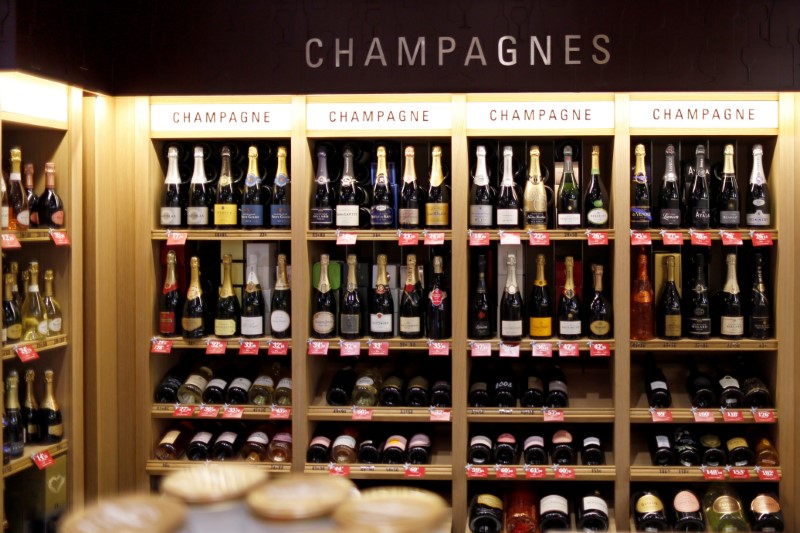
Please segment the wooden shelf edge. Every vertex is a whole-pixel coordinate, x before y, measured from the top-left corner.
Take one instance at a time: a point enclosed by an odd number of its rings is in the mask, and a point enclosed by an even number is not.
[[[541,408],[527,408],[517,407],[505,409],[501,408],[475,408],[467,407],[467,422],[492,423],[507,422],[551,423],[544,421],[544,415]],[[573,408],[557,409],[563,412],[564,420],[552,423],[613,423],[615,419],[615,412],[613,407],[607,408]],[[479,415],[478,411],[483,411]]]
[[[355,339],[347,340],[336,337],[337,338],[323,339],[309,338],[309,342],[328,342],[328,350],[340,350],[340,342],[358,342],[361,346],[361,350],[369,349],[369,343],[387,342],[390,350],[405,350],[426,351],[430,349],[429,342],[438,342],[452,344],[452,339],[434,340],[426,338],[416,339],[404,339],[397,337],[386,339],[372,339],[367,337]]]
[[[452,480],[452,469],[451,465],[413,465],[425,469],[425,473],[419,477],[406,476],[406,472],[405,465],[393,465],[377,464],[373,465],[361,464],[352,464],[348,465],[336,465],[339,466],[349,466],[349,472],[347,476],[351,479],[376,479],[395,480],[408,479],[431,480]],[[306,463],[303,471],[305,474],[322,475],[331,475],[331,466],[328,464],[318,464]]]
[[[551,241],[587,241],[588,237],[587,232],[598,233],[603,233],[607,234],[609,242],[615,239],[615,229],[605,229],[589,230],[587,227],[574,230],[562,230],[554,229],[535,231],[531,232],[538,233],[547,234]],[[503,233],[518,234],[522,245],[528,245],[529,239],[529,230],[525,229],[509,229],[505,230],[493,229],[471,229],[464,235],[465,239],[469,240],[469,231],[476,233],[488,233],[491,241],[496,241],[500,240],[501,230]]]
[[[707,341],[701,341],[690,339],[682,339],[674,341],[669,341],[658,339],[643,341],[630,340],[630,348],[631,352],[644,351],[725,351],[774,351],[778,349],[778,339],[754,340],[750,339],[732,340],[714,338]]]
[[[9,464],[3,466],[3,477],[7,478],[35,466],[31,456],[38,453],[45,451],[49,452],[52,457],[56,457],[68,452],[68,443],[66,439],[58,443],[45,445],[37,445],[25,446],[23,456],[9,462]]]
[[[706,480],[700,466],[687,467],[671,466],[667,467],[647,466],[630,466],[630,482],[640,481],[677,482],[714,482],[714,480]],[[726,474],[724,482],[746,483],[759,482],[766,483],[777,482],[780,480],[760,480],[756,467],[746,467],[749,479],[735,479]],[[778,467],[774,468],[782,478],[781,468]]]
[[[559,348],[559,342],[564,343],[577,343],[579,351],[586,351],[590,350],[590,344],[603,344],[608,345],[610,352],[615,350],[615,339],[601,339],[595,340],[584,337],[577,340],[562,340],[555,338],[537,340],[526,338],[520,341],[510,342],[504,342],[497,338],[483,340],[467,339],[468,350],[472,344],[490,343],[493,351],[499,350],[501,344],[515,345],[519,344],[521,352],[532,352],[534,344],[540,345],[543,344],[548,344],[552,345],[552,351],[555,355]]]
[[[759,230],[752,230],[749,228],[738,228],[740,229],[725,230],[723,231],[734,233],[739,233],[743,241],[748,241],[752,240],[751,231],[759,233],[769,234],[773,241],[779,239],[779,233],[777,229]],[[662,229],[649,229],[647,230],[639,230],[638,233],[649,233],[653,242],[662,241],[661,234]],[[682,228],[680,229],[664,229],[664,231],[681,234],[685,241],[689,241],[693,230]],[[717,228],[714,229],[702,230],[702,233],[709,233],[712,241],[722,241],[721,230]]]
[[[340,233],[353,234],[357,235],[357,240],[368,241],[398,241],[398,231],[405,233],[418,235],[419,239],[419,245],[424,245],[424,233],[443,233],[445,242],[452,241],[452,230],[448,229],[415,229],[411,230],[397,229],[384,230],[346,229],[340,230],[310,230],[306,231],[306,240],[311,241],[336,241],[337,237]]]
[[[16,236],[20,243],[52,242],[52,239],[50,235],[50,229],[30,229],[28,230],[19,231],[13,230],[5,230],[1,232],[4,234],[10,234]],[[68,230],[64,229],[59,229],[58,231],[68,235]]]
[[[198,466],[205,464],[205,462],[199,462],[183,460],[170,461],[147,460],[146,471],[149,475],[165,475],[175,471],[181,470]],[[247,463],[243,461],[232,461],[225,463],[230,464],[242,465],[246,464],[250,467],[268,472],[272,475],[291,474],[291,463],[267,463],[263,462],[251,463]]]
[[[242,229],[228,230],[218,230],[214,229],[204,230],[195,230],[183,228],[176,228],[174,231],[187,234],[187,240],[193,240],[214,241],[227,240],[238,241],[245,240],[250,241],[269,240],[292,240],[292,230],[276,230],[262,229],[246,230]],[[167,240],[167,229],[151,229],[151,239],[154,241],[163,241]]]
[[[556,473],[553,465],[544,465],[530,468],[540,468],[544,469],[546,473],[545,477],[538,477],[534,479],[537,481],[615,481],[617,472],[616,466],[612,465],[591,466],[573,465],[564,465],[574,471],[574,478],[556,478]],[[465,475],[469,481],[476,480],[502,481],[516,479],[526,480],[526,471],[529,467],[521,465],[513,465],[506,468],[513,468],[515,477],[508,477],[498,476],[498,467],[495,465],[480,465],[488,468],[488,473],[487,477],[479,477],[471,476],[465,471]]]
[[[179,417],[173,415],[176,407],[174,404],[153,404],[150,411],[152,418],[161,419],[180,419],[184,418],[202,420],[222,420],[223,405],[207,405],[219,409],[218,416],[212,417],[200,416],[199,413],[198,405],[192,405],[195,409],[194,413],[190,416],[185,416]],[[291,414],[286,418],[271,418],[271,414],[272,410],[271,406],[237,405],[230,407],[242,407],[244,411],[241,418],[247,420],[291,420]],[[291,410],[291,405],[286,407]]]
[[[2,348],[2,360],[11,360],[16,358],[15,346],[28,345],[33,347],[37,352],[44,352],[68,346],[68,341],[66,333],[61,335],[53,336],[41,341],[26,342],[24,341],[10,345],[7,345]]]
[[[659,409],[659,411],[666,411],[671,414],[672,420],[656,422],[652,420],[652,415],[649,408],[631,408],[629,418],[631,423],[641,423],[660,424],[673,422],[674,423],[706,423],[711,422],[720,423],[724,423],[723,417],[719,408],[701,409],[701,411],[709,411],[713,413],[714,417],[712,421],[708,421],[696,422],[692,409],[684,408]],[[744,423],[756,423],[753,412],[749,408],[735,409],[743,413],[744,419],[740,422],[734,422],[739,424]],[[757,422],[759,423],[772,424],[777,423],[779,416],[778,411],[774,409],[762,409],[758,411],[763,411],[772,413],[774,418],[774,422]]]
[[[239,337],[222,339],[214,336],[209,336],[197,339],[188,340],[181,337],[165,337],[156,335],[151,338],[151,343],[154,341],[171,341],[173,349],[205,349],[209,341],[217,341],[226,343],[226,350],[239,350],[242,341],[259,342],[259,351],[267,350],[272,342],[278,342],[287,344],[287,350],[291,350],[292,344],[292,339],[277,339],[270,337],[248,338],[243,338]]]
[[[429,408],[401,407],[383,407],[378,406],[367,408],[372,411],[371,422],[413,422],[450,423],[448,422],[431,421],[431,413]],[[307,419],[314,421],[340,421],[338,422],[351,421],[355,422],[358,420],[353,420],[353,406],[347,406],[336,407],[326,406],[309,406],[307,412]],[[452,408],[443,408],[449,410]]]

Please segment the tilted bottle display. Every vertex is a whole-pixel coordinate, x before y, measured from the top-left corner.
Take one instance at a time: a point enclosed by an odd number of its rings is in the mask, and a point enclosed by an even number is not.
[[[0,229],[5,230],[9,230],[11,208],[10,210],[8,195],[8,188],[7,190],[5,179],[0,179]],[[6,453],[3,457],[7,457]]]
[[[442,166],[442,148],[439,146],[433,146],[432,151],[432,159],[429,188],[428,189],[425,207],[425,226],[428,228],[445,228],[449,226],[450,222],[450,188],[444,183],[445,177]]]
[[[599,491],[595,490],[579,499],[576,512],[576,526],[578,530],[591,532],[596,531],[607,531],[609,528],[609,511],[607,503]]]
[[[422,189],[418,186],[415,165],[415,149],[410,146],[405,148],[405,163],[402,188],[400,192],[399,223],[399,227],[403,229],[415,229],[419,227],[420,223],[420,209],[424,200]]]
[[[386,149],[384,146],[379,146],[377,150],[377,164],[373,189],[372,205],[370,211],[370,219],[372,227],[376,229],[387,229],[393,227],[394,223],[394,209],[393,196],[389,178]]]
[[[740,223],[740,216],[739,195],[734,164],[734,147],[731,143],[724,146],[724,165],[722,175],[722,183],[717,200],[717,207],[719,227],[727,229],[734,229],[739,227]]]
[[[184,338],[191,339],[202,338],[205,334],[206,328],[205,319],[207,312],[206,304],[200,282],[200,266],[198,257],[192,257],[190,260],[190,281],[183,309],[181,320],[182,334]]]
[[[258,149],[255,145],[248,148],[248,166],[244,181],[244,189],[241,208],[241,224],[246,229],[253,229],[265,227],[264,206],[268,204],[270,199],[270,191],[259,174],[258,161]]]
[[[771,197],[767,183],[763,165],[763,147],[759,144],[755,144],[752,149],[753,159],[753,165],[746,197],[746,226],[756,229],[765,229],[770,227],[771,223]]]
[[[586,227],[592,229],[603,229],[609,227],[609,201],[607,192],[601,178],[599,161],[600,157],[600,147],[596,145],[592,146],[591,161],[591,173],[589,182],[584,199],[584,207],[586,211]]]
[[[552,305],[545,275],[545,254],[537,254],[536,259],[536,277],[532,289],[528,304],[529,328],[529,334],[532,339],[548,339],[552,337]]]
[[[686,532],[701,532],[706,531],[704,520],[699,499],[691,490],[682,490],[676,494],[673,500],[673,527],[675,531]]]
[[[565,146],[563,153],[564,167],[558,194],[557,215],[557,226],[561,229],[573,229],[581,227],[581,197],[579,185],[573,171],[572,150],[572,146]]]
[[[168,166],[164,184],[165,188],[160,210],[160,220],[161,226],[168,227],[179,227],[184,224],[183,217],[183,208],[180,190],[181,180],[178,167],[178,160],[179,154],[177,145],[168,147]]]
[[[315,182],[316,188],[310,214],[310,224],[313,229],[329,229],[334,227],[334,215],[336,204],[336,192],[331,186],[327,160],[327,148],[321,145],[317,150],[317,159],[318,161]]]
[[[529,150],[529,158],[528,175],[523,194],[523,208],[524,228],[536,231],[546,230],[548,225],[548,211],[547,190],[544,184],[544,179],[541,172],[540,159],[540,150],[538,146],[534,145]]]
[[[264,332],[264,327],[265,305],[260,283],[257,276],[257,266],[258,256],[252,253],[248,258],[247,266],[246,283],[242,293],[241,320],[240,326],[241,336],[248,338],[254,338],[263,336]]]
[[[630,224],[631,229],[638,230],[650,229],[652,221],[650,183],[646,172],[645,157],[646,154],[644,145],[638,144],[635,148],[635,165],[631,185],[631,190],[630,211],[631,215]]]
[[[189,196],[187,210],[187,223],[190,228],[201,229],[207,227],[211,224],[210,206],[213,206],[214,198],[214,192],[206,177],[204,162],[204,148],[199,145],[194,147],[194,169],[189,188]]]
[[[567,256],[564,261],[565,271],[565,285],[559,300],[558,315],[557,319],[559,328],[558,335],[559,339],[572,340],[578,339],[582,336],[581,303],[577,293],[574,281],[574,258],[571,256]]]
[[[495,191],[490,183],[486,160],[486,150],[485,146],[478,146],[476,149],[476,166],[470,191],[469,210],[469,227],[479,229],[484,228],[491,228],[494,224],[494,217]]]
[[[707,168],[706,149],[704,145],[697,145],[695,152],[696,159],[695,174],[695,178],[692,187],[690,202],[690,214],[691,218],[688,222],[693,229],[708,229],[710,226],[710,198],[707,177]]]
[[[521,341],[523,333],[523,323],[524,305],[520,291],[517,283],[516,264],[516,255],[512,254],[508,254],[506,261],[507,267],[507,276],[506,283],[499,306],[500,326],[500,338],[504,341]]]
[[[662,531],[669,531],[670,527],[666,517],[664,505],[658,493],[646,490],[634,495],[632,499],[635,526],[637,531],[657,532]]]
[[[218,297],[214,325],[214,333],[217,337],[224,338],[232,337],[238,335],[240,330],[239,325],[241,314],[239,301],[233,289],[232,280],[232,256],[224,253],[222,262],[223,266],[223,278]]]
[[[287,149],[283,146],[279,146],[277,150],[277,167],[272,190],[272,200],[270,206],[270,225],[276,229],[285,229],[291,227],[291,184],[287,164]]]
[[[565,530],[569,530],[571,525],[568,500],[564,497],[558,494],[550,494],[542,498],[539,505],[540,515],[539,522],[541,531]]]
[[[676,155],[674,146],[670,144],[666,146],[665,155],[665,167],[659,200],[659,219],[661,228],[671,229],[680,227],[681,223],[680,194],[675,159]]]
[[[505,146],[503,149],[503,170],[502,177],[496,203],[496,223],[498,228],[515,229],[519,227],[521,214],[521,206],[516,184],[514,180],[513,165],[513,150],[511,146]]]
[[[710,531],[719,532],[745,532],[750,531],[749,525],[745,515],[741,499],[731,487],[719,484],[714,484],[708,489],[703,498],[703,510],[707,521],[706,525]]]
[[[270,302],[270,328],[272,337],[279,339],[289,338],[291,335],[291,288],[288,281],[287,270],[287,258],[286,254],[279,254],[277,259],[276,282],[272,294]],[[257,284],[257,291],[261,293],[261,287]]]
[[[318,338],[329,338],[335,336],[336,332],[336,303],[329,279],[329,255],[323,254],[320,259],[320,272],[318,285],[314,288],[314,292],[312,300],[312,336]]]
[[[370,308],[370,335],[376,339],[390,338],[394,336],[394,308],[392,295],[388,280],[387,269],[387,256],[381,253],[377,258],[377,273],[376,286],[374,291]]]
[[[499,498],[491,494],[479,494],[474,497],[470,505],[468,524],[469,529],[473,533],[499,533],[503,531],[504,517],[504,510],[503,501]]]
[[[749,507],[750,515],[750,519],[753,531],[760,532],[780,532],[785,530],[786,525],[780,502],[775,494],[765,493],[760,493],[751,502]]]

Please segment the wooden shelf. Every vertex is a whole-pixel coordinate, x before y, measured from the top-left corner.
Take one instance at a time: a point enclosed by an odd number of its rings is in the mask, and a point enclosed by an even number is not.
[[[53,242],[50,233],[50,229],[28,229],[30,230],[18,231],[3,231],[4,234],[10,234],[16,236],[20,243]],[[68,234],[67,229],[59,229],[58,231]]]
[[[24,341],[15,344],[3,346],[2,351],[2,356],[3,360],[11,360],[17,358],[16,352],[14,350],[15,346],[30,345],[38,352],[43,352],[53,350],[64,347],[68,345],[67,337],[66,333],[61,335],[53,336],[41,341],[28,342]]]
[[[351,464],[349,465],[335,465],[339,467],[345,467],[346,477],[353,479],[374,479],[389,480],[412,479],[411,473],[407,474],[405,465],[372,464]],[[426,464],[428,465],[411,465],[410,468],[418,466],[420,471],[424,468],[424,473],[418,473],[413,479],[436,480],[452,480],[452,465],[434,464]],[[329,464],[306,463],[303,470],[304,474],[333,475],[336,467]],[[337,475],[345,475],[343,472]]]
[[[533,466],[517,465],[512,465],[508,467],[502,467],[495,465],[481,465],[488,468],[487,477],[471,477],[469,471],[465,468],[465,474],[469,480],[498,480],[502,481],[508,479],[526,479],[526,469],[538,469],[540,475],[530,480],[545,481],[616,481],[616,467],[612,465],[589,466],[575,465],[566,465],[562,467],[556,467],[552,465]],[[573,479],[570,474],[563,478],[556,478],[557,468],[568,469],[574,473]],[[541,477],[541,470],[544,470],[544,477]],[[509,469],[513,469],[509,476]]]
[[[564,343],[577,343],[580,351],[588,351],[590,348],[590,344],[603,344],[607,345],[611,351],[615,350],[615,339],[592,340],[585,337],[578,340],[560,340],[557,338],[553,338],[541,340],[534,340],[526,338],[518,342],[505,342],[497,338],[482,340],[467,339],[468,350],[472,344],[486,343],[490,343],[493,351],[499,350],[501,344],[515,345],[519,343],[521,352],[532,352],[534,344],[538,345],[543,344],[551,344],[553,355],[557,354],[559,347],[559,342]]]
[[[67,440],[63,440],[57,444],[37,445],[33,445],[25,446],[23,456],[9,462],[9,464],[3,466],[3,477],[6,478],[35,466],[31,456],[46,451],[53,457],[62,455],[68,451],[68,444]]]
[[[217,416],[201,416],[199,406],[193,405],[195,409],[191,416],[173,416],[177,405],[171,404],[156,404],[151,405],[151,417],[156,419],[171,418],[179,419],[182,418],[187,418],[205,420],[221,420],[225,405],[207,405],[207,407],[212,407],[218,409],[219,411]],[[247,420],[291,420],[291,406],[286,406],[290,411],[289,418],[271,418],[272,406],[237,405],[233,405],[229,407],[241,407],[244,411],[241,418]]]
[[[697,466],[688,467],[680,466],[659,467],[655,466],[631,466],[630,471],[630,481],[635,482],[639,481],[656,482],[712,482],[715,480],[707,480],[701,467]],[[725,473],[725,482],[774,482],[759,479],[759,474],[755,467],[746,467],[748,479],[735,479],[731,477],[729,473]],[[779,473],[779,477],[783,477],[779,467],[774,469]]]
[[[507,408],[479,408],[467,407],[467,422],[502,423],[518,423],[522,422],[531,423],[544,423],[544,413],[542,408],[525,408],[521,407]],[[574,407],[549,410],[563,412],[563,423],[614,423],[615,417],[615,412],[613,405],[608,407]],[[551,423],[562,423],[561,421],[555,421]]]
[[[404,230],[392,229],[386,230],[356,229],[348,230],[310,230],[306,232],[306,239],[310,241],[336,241],[337,237],[341,233],[353,234],[357,235],[357,241],[398,241],[398,231],[411,234],[417,234],[419,239],[419,245],[424,245],[424,234],[426,230],[429,233],[443,233],[445,242],[452,241],[452,230],[448,229],[427,229]]]
[[[210,336],[197,339],[185,339],[181,337],[171,337],[153,336],[151,341],[172,341],[172,349],[205,349],[209,341],[213,341],[226,342],[226,350],[238,350],[242,341],[255,341],[259,342],[259,351],[263,351],[268,350],[271,341],[286,343],[287,349],[291,350],[292,344],[292,339],[274,339],[270,337],[249,338],[247,339],[239,337],[222,339],[214,336]]]
[[[551,241],[588,241],[587,228],[581,228],[574,230],[564,230],[558,229],[535,231],[533,233],[546,233]],[[527,245],[529,241],[529,230],[525,229],[509,229],[505,230],[491,229],[472,229],[472,233],[488,233],[491,241],[499,241],[501,232],[510,233],[516,233],[520,235],[521,244]],[[608,240],[611,241],[615,239],[615,229],[599,229],[597,230],[590,230],[594,233],[604,233],[608,235]],[[467,232],[464,237],[468,240],[471,233]]]
[[[407,407],[385,407],[377,406],[367,408],[372,412],[371,417],[371,421],[378,422],[431,422],[431,410],[427,407],[423,408]],[[314,421],[353,421],[354,411],[353,406],[343,406],[335,407],[324,405],[309,405],[307,419]],[[451,408],[444,408],[446,410],[450,412]]]
[[[669,341],[660,339],[656,339],[645,341],[630,341],[630,347],[631,351],[689,351],[694,352],[701,351],[773,351],[778,349],[778,339],[754,340],[750,339],[732,340],[717,338],[713,338],[706,341],[702,341],[691,339],[682,339],[674,341]]]
[[[667,229],[663,230],[672,233],[680,233],[683,237],[685,245],[691,244],[691,234],[689,229]],[[748,241],[752,240],[751,231],[749,228],[739,228],[741,229],[725,230],[723,231],[734,233],[739,233],[743,241]],[[662,229],[652,229],[648,230],[639,230],[638,233],[650,233],[651,239],[654,243],[662,241],[661,233]],[[722,241],[721,230],[717,228],[718,229],[697,230],[703,233],[709,233],[712,241]],[[778,230],[772,229],[768,230],[752,230],[759,233],[765,233],[770,235],[773,241],[778,240]]]
[[[669,409],[660,409],[657,411],[665,411],[669,413],[672,418],[671,422],[678,423],[696,423],[694,412],[689,408],[671,408]],[[653,417],[649,408],[632,408],[630,411],[630,423],[656,423],[661,424],[666,422],[653,422]],[[722,413],[719,408],[711,408],[707,409],[701,409],[698,411],[709,411],[713,415],[712,420],[705,420],[697,423],[707,423],[709,422],[720,423],[724,422]],[[734,409],[743,413],[743,421],[733,423],[755,423],[754,413],[749,409],[746,408],[742,409]],[[772,413],[775,424],[778,420],[778,412],[773,409],[762,409],[761,411]]]
[[[207,230],[199,230],[182,228],[178,228],[174,231],[187,234],[187,240],[220,241],[226,240],[231,241],[240,241],[244,240],[251,241],[265,240],[270,241],[288,241],[292,239],[292,234],[291,230],[278,230],[262,229],[246,230],[242,229],[224,230],[209,229]],[[155,241],[163,241],[167,240],[167,229],[155,229],[151,231],[151,238]]]
[[[452,344],[452,339],[446,339],[439,341],[433,341],[427,338],[415,339],[403,339],[399,337],[395,337],[387,339],[373,339],[365,337],[357,339],[353,339],[347,340],[336,337],[337,338],[321,339],[309,338],[309,342],[317,341],[318,342],[328,342],[328,350],[340,350],[340,342],[359,342],[361,345],[362,355],[366,355],[369,347],[369,342],[387,342],[390,350],[403,350],[428,351],[430,347],[429,342],[446,342]]]
[[[151,460],[147,460],[146,471],[149,475],[156,476],[166,475],[172,472],[202,465],[207,463],[202,462],[182,460],[172,461]],[[266,471],[272,475],[291,474],[291,463],[278,463],[256,462],[250,463],[238,461],[223,462],[226,464],[246,465],[253,468]]]

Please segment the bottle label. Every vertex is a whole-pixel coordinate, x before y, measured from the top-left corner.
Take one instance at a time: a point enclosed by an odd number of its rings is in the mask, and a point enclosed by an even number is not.
[[[239,388],[249,392],[250,386],[251,388],[252,383],[249,379],[242,377],[238,377],[233,380],[230,385],[230,388]]]
[[[694,336],[710,336],[711,328],[711,322],[710,318],[689,318],[689,333]]]
[[[658,381],[654,381],[650,382],[650,386],[651,390],[668,390],[668,388],[666,382],[657,380]]]
[[[429,298],[432,304],[437,307],[441,305],[443,301],[447,298],[447,292],[442,290],[437,287],[432,290],[429,294]]]
[[[535,337],[552,337],[552,317],[546,317],[542,318],[530,317],[529,322],[530,336]]]
[[[7,328],[3,327],[2,329],[2,333],[0,337],[1,338],[3,343],[7,342],[8,338],[7,333]]]
[[[750,317],[750,332],[751,336],[761,338],[766,338],[769,334],[770,326],[769,317]]]
[[[374,313],[370,315],[370,331],[374,333],[391,333],[393,330],[393,319],[391,313]]]
[[[263,432],[257,432],[259,431],[253,433],[248,437],[247,442],[257,443],[258,444],[267,445],[269,441],[268,436]]]
[[[290,205],[270,205],[270,222],[273,227],[289,227],[291,224],[291,210]]]
[[[196,225],[202,225],[204,226],[209,224],[209,211],[207,206],[200,207],[187,207],[187,221],[189,226]]]
[[[470,205],[469,210],[470,226],[485,227],[490,227],[492,224],[492,217],[493,207],[490,205]]]
[[[593,510],[598,511],[608,516],[608,505],[602,498],[594,496],[588,496],[583,498],[583,505],[584,511],[588,511]]]
[[[492,446],[492,441],[488,437],[481,435],[472,437],[470,443],[470,447],[478,445],[482,445],[491,448]]]
[[[676,511],[682,513],[697,513],[700,509],[700,504],[698,499],[692,492],[686,491],[682,491],[675,495],[673,504]]]
[[[255,336],[262,336],[264,331],[263,328],[264,323],[263,321],[263,317],[259,316],[255,317],[249,317],[241,316],[241,331],[242,335]]]
[[[315,436],[310,443],[310,446],[314,446],[318,445],[323,447],[326,448],[330,447],[331,442],[329,438],[322,436]]]
[[[764,213],[760,211],[756,211],[755,213],[746,213],[746,224],[749,226],[768,227],[770,224],[770,213]]]
[[[175,443],[177,439],[180,435],[180,430],[170,430],[164,435],[159,444],[160,445],[170,445]]]
[[[604,225],[607,223],[609,216],[607,210],[603,208],[594,208],[589,210],[587,214],[587,222],[593,225],[598,226]]]
[[[314,313],[312,321],[314,332],[318,334],[329,334],[333,332],[335,327],[335,319],[334,314],[328,311],[322,311],[320,312]]]
[[[185,385],[192,386],[201,391],[203,391],[207,387],[208,383],[206,379],[201,376],[197,374],[192,374],[186,379]]]
[[[748,444],[744,438],[737,437],[731,439],[727,441],[726,446],[729,452],[731,452],[737,448],[748,448]]]
[[[236,441],[237,435],[235,432],[223,432],[223,433],[219,435],[214,444],[224,442],[232,444]]]
[[[652,217],[649,206],[645,205],[646,206],[632,206],[630,210],[631,216],[631,227],[636,228],[648,228]]]
[[[657,448],[662,449],[671,449],[668,437],[663,435],[659,435],[657,436],[656,437],[656,444]]]
[[[568,391],[567,386],[563,381],[557,380],[553,380],[548,383],[548,391],[552,392],[555,391],[562,392],[567,395]]]
[[[660,223],[662,227],[678,227],[680,224],[680,209],[666,208],[668,209],[660,209]]]
[[[236,331],[236,323],[234,319],[215,319],[214,324],[214,332],[216,336],[224,337],[225,336],[233,336]]]
[[[334,440],[333,444],[333,448],[341,446],[354,449],[356,448],[356,440],[352,436],[348,435],[340,435]]]
[[[681,337],[681,327],[682,317],[679,315],[668,315],[664,317],[665,323],[665,336],[670,337]]]
[[[0,226],[4,229],[9,227],[9,207],[4,205],[0,211]]]
[[[188,332],[194,331],[200,329],[204,326],[202,317],[183,317],[181,322],[183,331]]]
[[[265,388],[274,388],[274,380],[270,376],[260,375],[256,380],[252,386],[257,386]]]
[[[383,227],[391,226],[394,222],[394,213],[392,208],[386,205],[379,204],[371,207],[370,212],[371,222],[372,226]]]
[[[57,227],[61,227],[64,222],[64,210],[59,210],[52,213],[50,217],[50,222],[53,226]]]
[[[161,207],[160,217],[161,225],[164,226],[179,226],[181,223],[181,207]]]
[[[62,327],[62,318],[54,318],[48,321],[49,335],[56,335],[61,333]]]
[[[525,222],[527,226],[539,226],[543,227],[546,226],[547,220],[547,215],[546,211],[530,211],[525,213]]]
[[[211,388],[215,387],[221,389],[219,390],[223,390],[227,387],[227,382],[223,379],[219,378],[214,378],[208,382],[208,384],[206,388]]]
[[[384,449],[392,448],[396,448],[405,451],[407,447],[407,439],[404,437],[399,435],[395,435],[388,438],[384,447]]]
[[[565,515],[569,516],[568,501],[563,496],[557,495],[549,495],[541,499],[540,506],[540,515],[553,512],[563,513]]]
[[[336,225],[339,227],[358,227],[359,223],[359,214],[360,208],[356,205],[338,205],[336,209]]]
[[[528,448],[533,446],[544,447],[544,441],[543,437],[539,436],[530,436],[525,440],[524,447],[527,451]]]
[[[243,226],[264,226],[264,205],[256,204],[241,205],[241,222]]]
[[[217,225],[236,225],[237,221],[238,209],[236,204],[216,204],[214,207],[214,223]]]
[[[477,497],[476,504],[482,505],[503,511],[503,502],[497,497],[493,495],[489,494],[482,494]]]
[[[735,498],[729,495],[722,495],[715,500],[712,506],[714,511],[720,514],[726,514],[739,513],[741,510],[741,506]]]
[[[731,376],[727,375],[719,380],[720,385],[722,389],[731,388],[739,388],[740,386],[739,381],[735,378]]]
[[[583,447],[585,448],[589,446],[598,446],[598,448],[601,444],[599,438],[593,437],[588,437],[583,440]]]
[[[740,215],[739,211],[719,211],[720,220],[720,224],[725,225],[734,226],[738,226],[740,222]]]
[[[766,494],[761,494],[756,496],[751,503],[751,509],[755,515],[775,514],[781,511],[780,505],[774,498]]]
[[[356,386],[365,388],[370,387],[374,387],[375,382],[373,378],[368,376],[365,376],[358,378],[355,384]]]
[[[310,219],[310,223],[318,225],[333,225],[333,209],[330,207],[316,207],[311,208]]]
[[[421,322],[419,316],[400,316],[400,333],[421,333]]]
[[[733,317],[721,316],[721,335],[738,336],[743,335],[744,331],[744,322],[743,317]]]
[[[497,224],[505,226],[518,226],[518,217],[519,211],[516,209],[506,209],[498,208],[496,216],[497,216]]]
[[[700,440],[702,445],[707,448],[714,448],[719,447],[721,443],[719,439],[716,435],[709,434],[701,436]]]
[[[287,377],[283,377],[278,383],[276,389],[287,389],[291,390],[292,388],[292,382],[291,378]]]
[[[270,326],[273,333],[286,331],[289,329],[291,322],[291,318],[288,312],[281,310],[274,310],[270,315]],[[331,326],[331,331],[333,329]]]
[[[542,380],[535,376],[529,376],[527,381],[528,383],[527,388],[530,389],[539,390],[543,391],[543,385]]]
[[[175,316],[175,312],[165,312],[163,311],[159,313],[159,330],[161,334],[174,334],[176,330]]]
[[[419,225],[419,210],[415,208],[400,208],[399,211],[399,220],[400,224],[407,225]]]
[[[513,434],[508,433],[504,433],[500,435],[499,435],[497,439],[497,443],[516,445],[516,439]]]
[[[434,202],[432,203],[427,203],[425,207],[426,213],[426,226],[447,226],[449,223],[449,204],[445,203]]]
[[[501,337],[505,337],[522,336],[522,320],[501,320]]]
[[[22,335],[22,324],[14,324],[7,327],[6,333],[8,341],[16,341],[20,339]]]
[[[49,330],[48,322],[47,320],[43,320],[38,323],[37,327],[37,331],[42,335],[46,336],[47,335]]]
[[[431,443],[430,439],[427,435],[419,433],[421,434],[415,434],[411,439],[409,443],[409,448],[426,447],[430,447]]]
[[[340,330],[342,334],[352,335],[356,335],[360,334],[360,315],[356,314],[340,314]]]
[[[581,217],[579,213],[558,213],[558,226],[580,226],[581,221]]]
[[[693,227],[701,228],[705,228],[709,227],[710,219],[710,210],[706,208],[695,208],[693,211],[692,221],[693,219]]]
[[[559,320],[559,331],[560,335],[581,335],[581,320]]]
[[[213,436],[210,432],[201,431],[196,434],[192,439],[191,443],[198,442],[205,443],[203,444],[208,444],[211,440]]]
[[[273,442],[277,443],[281,442],[291,444],[292,442],[292,437],[290,433],[285,432],[281,432],[274,435]]]
[[[611,328],[610,322],[603,320],[595,320],[590,322],[590,330],[594,335],[601,336],[606,335],[610,332]]]
[[[23,210],[16,214],[17,224],[21,226],[28,226],[30,222],[30,214],[29,210]]]
[[[663,511],[663,504],[659,498],[653,494],[645,494],[637,500],[635,508],[637,512],[642,514],[653,513]]]

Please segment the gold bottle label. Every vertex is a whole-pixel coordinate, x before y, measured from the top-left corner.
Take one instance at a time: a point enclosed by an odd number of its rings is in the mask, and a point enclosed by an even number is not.
[[[503,502],[497,497],[493,495],[489,494],[482,494],[478,496],[477,501],[478,504],[502,510],[503,508]]]
[[[237,204],[216,204],[214,207],[214,219],[216,225],[237,225]]]
[[[712,507],[715,512],[722,514],[727,514],[736,513],[741,511],[741,507],[738,501],[734,497],[727,495],[722,495],[715,500]]]
[[[550,317],[539,318],[535,317],[531,317],[529,323],[530,335],[534,337],[552,337],[552,318]]]
[[[771,514],[781,512],[780,504],[772,497],[766,494],[760,494],[751,502],[751,509],[754,514]]]
[[[745,439],[740,437],[736,437],[729,440],[726,445],[729,452],[737,448],[743,447],[747,449],[748,445]]]
[[[56,437],[62,437],[63,435],[63,424],[60,423],[55,425],[49,426],[48,430],[48,434],[51,436]]]
[[[427,203],[425,207],[426,213],[426,226],[446,226],[449,222],[449,205],[445,203]]]
[[[668,337],[681,337],[681,327],[682,317],[679,315],[668,315],[664,317],[665,321],[665,335]]]
[[[7,341],[17,341],[21,339],[22,333],[22,324],[15,324],[7,327]]]
[[[590,323],[590,329],[593,334],[598,335],[605,335],[609,333],[611,328],[610,322],[602,320],[597,320]]]
[[[181,323],[184,331],[191,331],[199,329],[203,326],[203,317],[182,317]]]
[[[638,499],[636,506],[636,511],[643,514],[663,511],[663,504],[659,498],[652,494],[647,494]]]
[[[236,324],[235,320],[231,319],[215,319],[214,326],[215,335],[220,336],[231,336],[235,334],[236,328]]]

